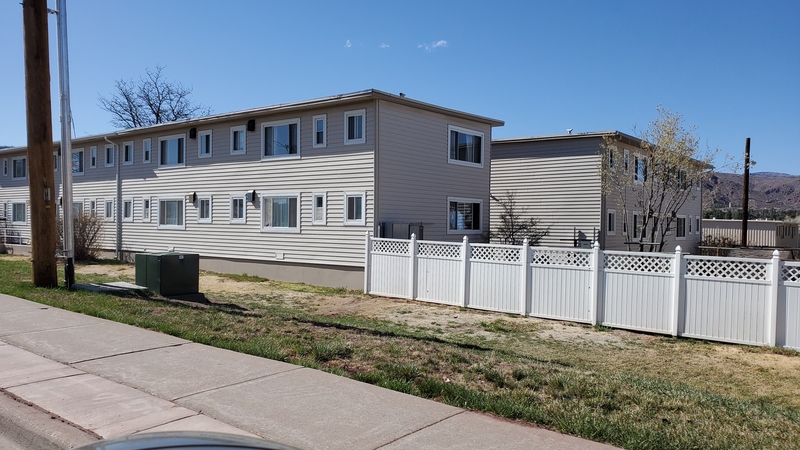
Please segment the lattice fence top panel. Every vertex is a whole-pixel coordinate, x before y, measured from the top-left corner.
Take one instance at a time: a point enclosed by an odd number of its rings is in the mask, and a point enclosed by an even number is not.
[[[452,258],[461,258],[461,254],[462,244],[452,244],[434,243],[418,242],[418,255],[421,256],[435,257]]]
[[[603,265],[604,269],[615,270],[619,270],[633,272],[662,273],[664,274],[672,272],[672,263],[674,256],[634,255],[606,254]]]
[[[748,280],[767,280],[767,263],[763,262],[733,261],[698,259],[687,259],[686,268],[686,275],[714,278],[739,279]]]
[[[561,265],[583,267],[590,267],[591,252],[580,252],[572,250],[556,250],[532,249],[532,264],[543,265]]]
[[[479,246],[480,245],[471,246],[471,252],[470,259],[475,260],[507,262],[516,262],[520,261],[520,253],[521,249],[517,247]]]
[[[409,254],[409,241],[381,240],[376,239],[371,241],[372,243],[372,252],[392,254]]]
[[[791,265],[785,264],[781,271],[781,279],[786,282],[800,282],[800,265]]]

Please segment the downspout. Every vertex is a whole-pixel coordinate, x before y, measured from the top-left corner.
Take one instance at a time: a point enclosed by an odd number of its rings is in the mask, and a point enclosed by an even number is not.
[[[117,260],[122,260],[122,199],[122,182],[120,172],[120,164],[118,152],[119,146],[104,136],[104,140],[113,146],[114,159],[116,178],[116,191],[115,210],[116,232],[115,256]]]

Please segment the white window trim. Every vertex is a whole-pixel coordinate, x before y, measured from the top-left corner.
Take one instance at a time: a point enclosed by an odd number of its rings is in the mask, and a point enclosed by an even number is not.
[[[676,215],[675,226],[675,239],[678,240],[686,240],[686,236],[688,235],[686,227],[686,223],[687,217],[686,215]],[[680,218],[684,219],[684,228],[683,232],[684,236],[678,236],[678,220],[676,219],[682,219]]]
[[[616,228],[617,224],[616,215],[616,210],[614,209],[607,209],[606,220],[607,235],[612,236],[616,235]],[[608,225],[610,221],[609,220],[609,219],[612,214],[614,218],[613,222],[613,231]]]
[[[327,145],[327,122],[326,113],[321,115],[317,115],[312,117],[312,148],[325,148]],[[322,138],[322,143],[316,143],[317,127],[317,121],[322,119],[323,123]]]
[[[142,144],[143,164],[150,163],[152,158],[152,142],[150,138],[142,139]]]
[[[301,135],[300,118],[291,119],[261,123],[261,160],[282,159],[291,159],[300,158],[301,154]],[[295,124],[297,127],[297,154],[275,155],[265,155],[266,150],[265,131],[266,128],[271,127],[281,126]]]
[[[85,153],[84,148],[79,148],[75,149],[72,149],[72,156],[70,159],[70,166],[72,169],[72,164],[73,158],[75,154],[80,152],[83,153],[81,159],[82,159],[82,163],[83,171],[78,172],[72,171],[73,176],[83,176],[85,172],[86,165],[85,157]]]
[[[89,168],[96,168],[97,164],[97,147],[95,146],[91,146],[89,152],[90,150],[89,165],[90,163]]]
[[[623,172],[627,172],[629,170],[630,162],[630,154],[628,149],[624,149],[623,152],[623,163],[622,161],[623,167]]]
[[[8,176],[9,170],[9,162],[8,158],[4,158],[3,161],[3,176]]]
[[[103,198],[103,217],[104,221],[109,222],[115,222],[116,212],[115,198]],[[111,202],[111,216],[106,215],[107,202]]]
[[[694,233],[693,229],[694,229],[693,219],[693,215],[689,215],[687,219],[687,235],[693,235]]]
[[[197,196],[197,205],[196,209],[197,209],[196,215],[197,219],[197,223],[212,223],[213,217],[213,201],[211,195],[204,196]],[[204,200],[208,200],[209,204],[209,218],[200,218],[200,202]]]
[[[447,138],[447,145],[446,149],[448,161],[449,164],[461,165],[470,167],[483,168],[485,159],[485,140],[484,133],[477,131],[453,125],[448,125]],[[481,141],[480,156],[481,162],[480,164],[472,162],[455,159],[450,159],[450,142],[452,131],[454,131],[480,137]]]
[[[362,191],[358,192],[344,192],[343,197],[343,224],[346,226],[365,226],[366,224],[367,198],[366,193],[367,192]],[[348,203],[347,199],[352,196],[358,196],[362,197],[362,204],[361,219],[355,220],[348,220]]]
[[[245,195],[231,195],[229,201],[229,223],[234,224],[246,224],[247,220],[247,203]],[[243,212],[241,218],[233,218],[233,211],[234,199],[241,199],[243,203]]]
[[[628,224],[627,220],[628,216],[629,215],[625,214],[622,221],[622,226],[621,233],[623,236],[627,236],[628,234]]]
[[[60,164],[61,166],[60,149],[59,151],[55,151],[53,152],[54,160],[54,171],[55,173],[59,172]]]
[[[633,175],[632,173],[634,183],[638,184],[642,184],[646,180],[647,166],[647,159],[645,155],[637,153],[634,153],[633,164]],[[637,179],[639,178],[638,163],[639,161],[643,161],[643,171],[641,180]]]
[[[344,139],[344,144],[349,145],[364,144],[366,141],[367,130],[367,126],[366,109],[360,109],[358,110],[346,111],[344,114],[344,131],[343,135]],[[362,137],[359,139],[353,139],[349,140],[347,135],[348,131],[348,121],[349,117],[360,116],[358,115],[362,116]]]
[[[642,234],[646,231],[642,225],[642,229],[638,233],[639,235],[637,236],[637,216],[641,222],[642,214],[640,211],[632,211],[631,214],[632,221],[631,224],[633,228],[630,232],[631,236],[633,236],[633,239],[646,239],[646,232],[644,237]]]
[[[247,148],[247,135],[246,126],[243,125],[241,126],[230,127],[230,155],[246,154]],[[242,145],[242,150],[234,150],[234,131],[242,131],[243,140]]]
[[[261,195],[259,199],[260,211],[260,227],[262,232],[275,233],[284,233],[297,234],[301,232],[301,198],[300,193],[296,192],[290,193],[269,193]],[[265,206],[265,201],[270,198],[297,198],[297,204],[296,219],[297,227],[277,227],[267,226],[264,224]]]
[[[157,201],[157,209],[156,207],[157,215],[157,229],[176,230],[185,230],[186,222],[186,204],[187,202],[185,196],[165,196],[163,197],[158,197],[156,201]],[[161,201],[179,201],[183,204],[182,225],[162,225],[160,220],[161,214]]]
[[[28,224],[28,218],[29,214],[28,209],[28,201],[11,201],[9,203],[10,207],[10,211],[9,211],[12,224]],[[14,206],[20,204],[24,205],[24,221],[18,221],[14,220]]]
[[[11,170],[12,180],[26,180],[29,170],[29,165],[26,156],[20,156],[16,157],[11,157]],[[25,160],[25,174],[21,177],[15,176],[14,169],[14,163],[19,160]]]
[[[213,153],[213,133],[211,129],[207,130],[204,130],[197,133],[198,138],[197,142],[198,142],[197,146],[198,152],[198,158],[208,158],[212,157]],[[207,155],[201,152],[202,146],[202,141],[204,136],[209,136],[209,146],[208,151]]]
[[[481,199],[454,197],[447,197],[447,201],[445,209],[445,221],[447,232],[447,234],[455,234],[459,235],[472,234],[482,234],[483,230],[483,221],[485,212],[483,207],[483,203]],[[467,203],[480,203],[480,213],[481,217],[479,219],[480,229],[476,230],[451,230],[449,225],[450,223],[450,202]],[[449,153],[449,144],[448,146],[448,155]]]
[[[327,225],[327,192],[317,192],[312,194],[312,205],[311,209],[312,221],[312,225]],[[322,219],[318,221],[315,217],[316,207],[316,198],[322,197]]]
[[[153,208],[152,207],[153,199],[150,197],[143,197],[140,202],[142,210],[141,219],[142,223],[147,223],[151,222]],[[149,201],[149,205],[145,209],[145,200]],[[145,210],[149,210],[147,215],[144,214]]]
[[[159,154],[157,155],[158,159],[158,168],[163,169],[184,167],[186,166],[187,148],[186,134],[185,133],[181,134],[177,134],[166,136],[159,137],[157,150]],[[174,164],[161,164],[161,143],[164,141],[173,140],[174,139],[183,139],[183,162]],[[151,151],[152,154],[152,148]],[[160,199],[159,202],[160,205]]]
[[[115,162],[116,158],[115,152],[114,145],[108,144],[104,146],[104,166],[107,167],[114,167]],[[109,155],[108,150],[111,149],[111,161],[109,164],[108,157]]]
[[[123,165],[134,165],[135,154],[134,141],[125,141],[122,145],[122,152]],[[130,159],[126,161],[126,157],[127,157],[125,149],[130,144]]]
[[[134,199],[130,197],[124,197],[122,200],[123,203],[121,213],[122,211],[122,221],[125,222],[133,222],[134,220],[135,210],[134,211],[135,206]],[[131,207],[130,212],[131,210],[131,216],[126,218],[125,213],[125,203],[128,203],[126,202],[130,202]]]

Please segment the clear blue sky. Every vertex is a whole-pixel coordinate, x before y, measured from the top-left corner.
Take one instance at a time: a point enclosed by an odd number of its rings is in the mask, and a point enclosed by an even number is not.
[[[164,64],[167,77],[193,87],[195,99],[219,113],[375,88],[446,107],[504,120],[507,125],[495,129],[494,137],[524,136],[615,129],[629,133],[654,119],[658,103],[681,114],[708,146],[741,157],[746,137],[751,137],[755,170],[800,174],[800,1],[553,1],[339,1],[335,2],[162,0],[113,1],[97,0],[68,0],[70,77],[76,136],[112,131],[109,114],[98,107],[98,96],[111,93],[116,79],[138,78],[146,68]],[[0,145],[26,145],[21,0],[0,0]],[[50,26],[54,138],[59,139],[56,21],[51,15]]]

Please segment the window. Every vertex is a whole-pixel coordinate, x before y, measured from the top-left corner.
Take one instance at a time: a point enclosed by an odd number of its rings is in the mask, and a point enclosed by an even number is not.
[[[142,222],[150,222],[151,212],[151,202],[150,198],[143,198],[142,201]]]
[[[230,141],[231,143],[230,154],[242,154],[246,153],[246,130],[245,126],[231,127],[231,137]]]
[[[448,234],[460,234],[464,233],[477,234],[481,233],[481,210],[482,202],[479,200],[456,198],[448,198]]]
[[[83,201],[77,201],[72,203],[73,213],[74,217],[82,216],[83,214]]]
[[[281,195],[267,195],[261,196],[261,227],[262,231],[284,232],[300,232],[299,199],[299,194],[283,194]]]
[[[81,147],[81,149],[76,149],[72,151],[72,171],[73,175],[84,175],[84,151]]]
[[[629,153],[628,149],[624,149],[623,152],[623,167],[625,172],[629,171]]]
[[[206,130],[198,133],[198,157],[203,158],[212,157],[212,130]]]
[[[615,166],[615,153],[614,148],[609,147],[608,150],[608,164],[610,168],[614,168]]]
[[[112,145],[106,145],[105,148],[105,165],[106,167],[110,167],[114,166],[114,146]]]
[[[361,144],[365,143],[365,126],[364,122],[365,118],[365,109],[345,112],[345,121],[344,125],[345,129],[345,145],[354,144]]]
[[[90,168],[96,168],[97,164],[97,147],[95,146],[91,146],[90,149]]]
[[[458,164],[476,165],[483,166],[483,133],[473,131],[453,126],[448,127],[449,136],[448,140],[449,152],[449,157],[448,162]]]
[[[123,142],[123,165],[130,165],[134,163],[134,141]]]
[[[326,193],[314,193],[312,199],[313,208],[312,215],[312,224],[317,225],[326,225]]]
[[[616,211],[610,208],[607,212],[607,235],[615,235],[616,225]]]
[[[627,214],[623,217],[622,228],[622,234],[626,236],[627,236],[628,232]]]
[[[299,155],[299,143],[298,136],[300,119],[293,119],[285,121],[275,122],[262,124],[263,137],[262,146],[262,158],[296,155]]]
[[[365,193],[361,192],[359,193],[345,193],[345,206],[344,225],[365,225]]]
[[[56,152],[53,152],[54,162],[54,172],[58,172],[59,170],[60,157],[59,156],[60,150]]]
[[[327,138],[326,134],[326,115],[319,115],[313,117],[313,148],[319,148],[326,147]]]
[[[8,158],[4,158],[3,161],[3,176],[7,176],[8,175],[9,165]]]
[[[700,228],[700,216],[697,216],[695,219],[696,224],[695,231],[696,234],[700,234],[701,233]],[[793,233],[793,228],[792,231]]]
[[[133,200],[129,198],[126,199],[123,199],[123,209],[122,207],[123,222],[133,222]]]
[[[143,139],[142,145],[143,151],[143,163],[150,163],[151,159],[151,139],[147,138],[149,139]]]
[[[638,213],[634,213],[633,216],[633,236],[635,239],[639,239],[641,235],[642,231],[642,226],[643,226],[642,222],[641,217]]]
[[[158,228],[163,229],[184,229],[184,198],[166,198],[164,199],[159,199],[158,220]]]
[[[230,223],[246,223],[246,205],[244,196],[237,196],[235,197],[231,197],[230,204]]]
[[[211,197],[198,197],[197,216],[197,223],[212,223],[212,218],[211,206],[212,204]]]
[[[634,157],[634,181],[638,182],[642,182],[646,181],[647,177],[647,160],[644,156],[636,154]]]
[[[12,180],[22,180],[26,179],[27,175],[27,157],[17,157],[12,159]]]
[[[114,221],[114,200],[112,199],[106,199],[104,202],[104,219],[107,221]]]
[[[688,232],[689,235],[693,234],[692,228],[693,226],[693,217],[690,215],[687,220]]]
[[[94,200],[90,200],[90,201],[89,211],[90,217],[96,217],[96,201]]]
[[[184,145],[185,141],[185,135],[178,135],[168,136],[159,138],[159,167],[181,166],[185,165],[185,149]]]
[[[686,216],[678,216],[676,219],[676,239],[680,240],[685,239],[686,235]]]
[[[24,223],[27,221],[26,212],[26,203],[22,202],[18,203],[12,203],[12,222],[20,223]]]

